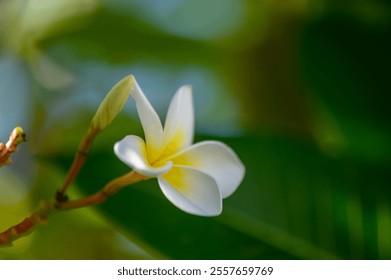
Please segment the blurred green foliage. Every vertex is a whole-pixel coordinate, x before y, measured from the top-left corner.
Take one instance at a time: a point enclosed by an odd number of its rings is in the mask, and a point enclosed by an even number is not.
[[[31,235],[16,242],[14,247],[0,249],[1,259],[338,259],[391,259],[391,128],[389,68],[391,61],[391,5],[385,0],[366,1],[302,0],[271,1],[207,0],[132,1],[72,0],[51,1],[3,0],[0,4],[0,140],[6,142],[9,132],[18,124],[26,130],[30,141],[19,148],[13,164],[0,170],[0,231],[16,223],[31,212],[40,200],[51,198],[64,179],[78,145],[103,97],[115,83],[128,74],[134,74],[160,115],[165,112],[172,95],[181,84],[194,85],[197,139],[217,139],[231,145],[247,167],[246,177],[236,193],[224,201],[224,214],[215,218],[200,218],[183,213],[167,202],[154,179],[130,186],[98,207],[57,214]],[[143,135],[134,106],[129,101],[120,117],[98,137],[90,156],[72,188],[71,197],[77,197],[95,192],[110,180],[129,170],[113,154],[113,144],[127,134]]]

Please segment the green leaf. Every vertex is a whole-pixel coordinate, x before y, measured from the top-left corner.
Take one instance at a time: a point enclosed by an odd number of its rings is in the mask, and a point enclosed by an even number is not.
[[[315,100],[310,109],[315,116],[314,130],[323,131],[325,142],[331,135],[337,135],[339,146],[334,149],[343,154],[355,157],[361,160],[379,162],[391,159],[391,150],[390,115],[389,80],[388,69],[391,62],[389,51],[391,44],[389,28],[385,29],[381,28],[375,29],[371,26],[350,18],[335,16],[331,16],[312,23],[305,29],[301,38],[301,57],[303,68],[303,75],[311,92],[315,94],[309,98]]]

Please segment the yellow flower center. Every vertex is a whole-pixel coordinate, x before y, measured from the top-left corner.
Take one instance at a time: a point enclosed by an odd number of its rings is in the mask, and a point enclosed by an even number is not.
[[[173,155],[181,149],[183,148],[183,145],[186,138],[185,137],[185,133],[181,131],[177,130],[174,136],[171,140],[165,147],[161,149],[160,155],[159,155],[155,158],[153,154],[151,154],[149,149],[147,147],[147,156],[149,163],[150,161],[151,166],[156,167],[164,166],[168,158]],[[152,160],[150,160],[154,158],[156,159]]]

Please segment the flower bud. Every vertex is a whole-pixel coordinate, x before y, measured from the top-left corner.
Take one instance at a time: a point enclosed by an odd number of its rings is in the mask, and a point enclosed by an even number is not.
[[[115,118],[124,106],[130,94],[130,92],[134,85],[134,78],[131,74],[120,81],[111,89],[102,102],[99,107],[95,115],[92,120],[91,125],[92,128],[98,130],[102,130],[110,124]]]
[[[13,145],[17,146],[18,145],[21,143],[26,141],[26,136],[22,128],[20,127],[16,127],[12,132],[10,141],[11,139],[13,144]]]

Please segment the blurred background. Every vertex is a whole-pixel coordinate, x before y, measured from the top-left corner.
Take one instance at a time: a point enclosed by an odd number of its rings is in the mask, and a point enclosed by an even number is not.
[[[247,168],[245,179],[236,192],[224,201],[224,214],[215,218],[205,218],[188,215],[175,208],[162,194],[155,179],[128,187],[99,207],[57,213],[50,218],[48,224],[16,242],[12,248],[0,248],[0,259],[391,259],[391,125],[390,94],[391,6],[389,1],[286,0],[282,1],[262,0],[131,0],[127,1],[79,0],[1,0],[0,5],[0,141],[5,143],[14,126],[23,126],[29,141],[20,146],[12,165],[0,169],[0,232],[18,222],[31,212],[42,199],[50,199],[64,179],[73,157],[95,111],[110,88],[125,75],[133,74],[163,120],[172,95],[180,85],[193,85],[196,117],[196,140],[213,139],[225,142],[235,150]],[[129,171],[113,154],[113,144],[127,134],[143,135],[134,105],[130,100],[121,114],[98,138],[84,168],[70,190],[71,199],[93,193],[112,179]]]

